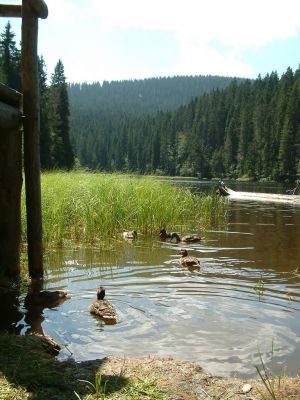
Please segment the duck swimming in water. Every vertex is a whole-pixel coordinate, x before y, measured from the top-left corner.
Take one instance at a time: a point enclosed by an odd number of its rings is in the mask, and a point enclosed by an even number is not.
[[[52,306],[71,297],[67,292],[59,290],[53,291],[45,290],[43,291],[33,292],[28,294],[25,298],[25,304],[39,306],[47,307],[48,306]]]
[[[90,313],[91,313],[99,317],[107,324],[114,324],[117,322],[116,317],[116,312],[114,307],[109,301],[105,300],[104,301],[105,294],[105,290],[101,285],[97,291],[97,300],[92,303],[90,307]]]
[[[164,241],[168,239],[173,240],[175,240],[177,243],[181,241],[180,237],[179,236],[176,232],[167,232],[165,228],[162,228],[160,231],[159,236],[162,241]]]
[[[181,241],[187,243],[195,243],[201,241],[201,237],[200,237],[196,235],[186,235],[181,238]]]
[[[137,238],[137,231],[135,230],[131,231],[124,231],[122,235],[125,240],[136,240]]]
[[[190,243],[195,243],[201,241],[201,237],[200,237],[196,235],[189,235],[183,236],[181,239],[180,236],[175,232],[167,232],[166,229],[162,228],[160,231],[159,235],[161,239],[162,240],[166,240],[168,239],[176,241],[177,243],[181,242]]]
[[[182,250],[180,251],[181,257],[179,260],[179,263],[181,266],[193,269],[199,269],[200,267],[200,261],[196,257],[190,256],[188,254],[187,250]]]

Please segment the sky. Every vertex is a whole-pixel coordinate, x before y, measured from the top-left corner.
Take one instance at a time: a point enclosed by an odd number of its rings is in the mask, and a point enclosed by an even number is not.
[[[300,63],[300,0],[96,0],[45,0],[48,6],[49,14],[47,19],[39,20],[39,55],[43,55],[47,68],[48,78],[53,72],[59,58],[63,63],[67,82],[95,82],[129,80],[156,77],[184,75],[214,75],[256,78],[259,73],[263,76],[276,70],[280,76],[289,67],[296,71]],[[21,27],[20,19],[11,18],[10,22],[19,44]],[[0,0],[0,4],[21,4],[21,1],[9,0]],[[0,22],[0,32],[3,32],[8,19],[1,17]]]

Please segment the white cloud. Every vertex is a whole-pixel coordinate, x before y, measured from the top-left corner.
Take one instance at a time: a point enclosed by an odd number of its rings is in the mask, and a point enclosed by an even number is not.
[[[63,60],[68,78],[73,81],[85,80],[120,79],[148,76],[183,74],[210,74],[248,76],[253,76],[253,68],[242,59],[242,51],[255,51],[278,39],[290,38],[300,33],[300,0],[294,0],[179,0],[153,0],[149,1],[137,0],[109,0],[105,1],[93,0],[46,0],[49,10],[48,19],[40,21],[39,50],[45,57],[49,72],[53,71],[55,64],[59,58]],[[133,59],[124,60],[126,53],[132,54],[130,41],[123,45],[129,48],[115,55],[116,48],[108,42],[113,31],[136,30],[164,33],[171,37],[177,47],[177,59],[168,67],[158,64],[161,60],[157,59],[157,66],[141,66]],[[7,3],[21,3],[16,0],[1,0]],[[171,49],[165,48],[166,57]],[[147,52],[147,48],[142,48],[141,51]],[[162,46],[158,40],[156,46]],[[171,64],[165,61],[164,65]]]

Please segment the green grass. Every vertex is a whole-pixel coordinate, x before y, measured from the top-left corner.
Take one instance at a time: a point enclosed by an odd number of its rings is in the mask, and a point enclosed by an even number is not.
[[[195,195],[188,189],[165,183],[153,177],[144,177],[116,174],[87,173],[83,172],[53,172],[42,174],[42,201],[43,223],[43,236],[45,245],[63,245],[65,241],[69,241],[81,243],[95,243],[113,238],[118,238],[124,229],[134,229],[143,234],[157,234],[161,227],[165,227],[170,230],[179,229],[187,226],[197,230],[203,230],[214,220],[221,220],[224,215],[224,202],[216,200],[213,196],[203,196]],[[24,196],[23,194],[22,207],[22,240],[26,241],[26,217]]]
[[[70,400],[74,399],[89,400],[107,399],[132,400],[165,399],[165,394],[157,388],[156,380],[151,377],[144,379],[136,377],[126,378],[121,375],[106,375],[101,373],[102,361],[87,362],[79,364],[72,362],[58,363],[54,358],[43,351],[39,337],[32,335],[21,336],[5,334],[0,334],[0,400]]]

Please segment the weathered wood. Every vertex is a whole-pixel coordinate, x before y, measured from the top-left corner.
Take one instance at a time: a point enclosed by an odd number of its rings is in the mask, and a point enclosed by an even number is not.
[[[48,8],[46,4],[43,0],[27,0],[31,7],[34,11],[36,16],[43,19],[47,18],[48,14]],[[24,3],[24,0],[23,1]]]
[[[0,4],[0,17],[21,17],[22,13],[22,9],[21,5],[12,5]]]
[[[0,84],[0,101],[1,101],[9,105],[13,106],[19,109],[22,101],[22,94],[15,90],[10,88],[7,86],[1,83]]]
[[[33,13],[28,1],[23,0],[22,13],[22,45],[21,70],[23,94],[23,112],[25,117],[23,122],[24,138],[24,165],[26,193],[27,227],[28,257],[29,273],[31,277],[38,277],[43,275],[43,261],[42,228],[41,195],[40,170],[39,141],[39,98],[38,75],[37,45],[38,39],[38,19]]]
[[[22,169],[22,138],[21,131],[17,129],[5,129],[1,128],[0,149],[0,268],[2,273],[7,276],[17,276],[20,272],[20,253],[21,231],[21,205]]]
[[[17,129],[20,127],[22,119],[22,115],[21,111],[15,108],[0,101],[0,118],[1,138],[2,136],[2,129]]]

